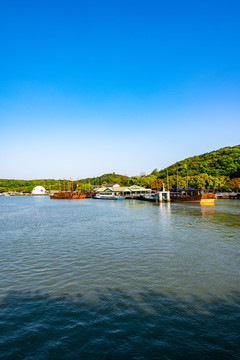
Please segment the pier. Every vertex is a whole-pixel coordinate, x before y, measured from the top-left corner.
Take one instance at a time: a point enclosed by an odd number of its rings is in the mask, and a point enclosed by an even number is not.
[[[170,191],[159,191],[158,199],[159,203],[162,203],[164,201],[170,202]]]
[[[224,192],[220,193],[216,193],[215,195],[216,199],[240,199],[240,193],[238,192],[230,192],[232,193],[227,192]]]

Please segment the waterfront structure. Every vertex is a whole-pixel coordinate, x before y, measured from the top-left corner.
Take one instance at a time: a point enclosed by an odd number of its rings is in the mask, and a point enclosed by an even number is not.
[[[34,187],[31,194],[34,195],[45,195],[46,193],[46,189],[42,186],[38,186]]]
[[[158,198],[159,203],[162,203],[164,201],[170,202],[170,191],[165,191],[165,189],[162,190],[164,191],[159,191]]]
[[[125,187],[118,186],[116,187],[108,187],[102,186],[102,187],[98,189],[96,193],[99,194],[103,195],[110,192],[114,195],[112,196],[123,196],[127,198],[135,198],[141,195],[145,195],[151,192],[151,189],[147,189],[143,187],[135,185],[131,185],[133,186]]]
[[[219,192],[215,194],[215,198],[218,199],[240,199],[240,192]]]

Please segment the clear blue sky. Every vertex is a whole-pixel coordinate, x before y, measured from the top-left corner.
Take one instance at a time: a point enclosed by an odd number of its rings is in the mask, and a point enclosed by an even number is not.
[[[149,173],[155,168],[160,169],[186,157],[199,154],[226,146],[240,144],[240,0],[210,0],[155,1],[129,0],[103,1],[20,0],[1,0],[0,8],[0,178],[32,179],[37,178],[82,178],[113,172],[135,176],[143,172]]]

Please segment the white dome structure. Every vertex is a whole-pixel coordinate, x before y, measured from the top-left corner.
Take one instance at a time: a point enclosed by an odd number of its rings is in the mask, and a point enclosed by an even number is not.
[[[46,193],[46,189],[44,187],[40,186],[36,186],[32,191],[32,195],[45,195]]]

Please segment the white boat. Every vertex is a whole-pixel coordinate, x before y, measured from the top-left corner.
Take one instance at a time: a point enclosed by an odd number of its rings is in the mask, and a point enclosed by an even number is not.
[[[126,198],[123,196],[115,195],[114,192],[101,192],[99,193],[94,196],[95,199],[108,200],[123,200]]]

